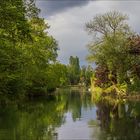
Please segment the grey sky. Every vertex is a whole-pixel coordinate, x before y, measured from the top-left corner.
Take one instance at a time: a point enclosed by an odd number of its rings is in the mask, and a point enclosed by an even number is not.
[[[40,7],[42,11],[40,15],[45,18],[48,18],[50,16],[63,11],[68,9],[71,8],[78,6],[78,7],[86,4],[90,1],[86,0],[36,0],[38,7]]]
[[[87,63],[85,59],[86,55],[88,54],[88,50],[85,46],[90,42],[91,38],[87,33],[84,28],[85,28],[85,23],[91,20],[96,14],[103,13],[113,10],[117,10],[126,14],[129,16],[129,23],[136,32],[140,32],[140,2],[138,1],[94,1],[80,0],[76,1],[72,0],[50,0],[52,1],[44,0],[37,0],[37,4],[40,9],[42,10],[41,12],[41,16],[45,18],[46,22],[48,22],[51,27],[49,30],[49,33],[54,36],[56,40],[58,40],[60,51],[58,52],[59,54],[58,60],[63,63],[68,63],[68,60],[71,55],[80,57],[81,65],[82,65]]]

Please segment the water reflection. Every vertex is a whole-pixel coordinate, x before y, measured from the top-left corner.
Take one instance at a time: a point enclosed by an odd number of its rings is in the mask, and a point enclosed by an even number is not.
[[[95,105],[91,101],[90,94],[77,92],[78,91],[71,91],[66,89],[61,91],[60,91],[54,96],[47,97],[47,99],[39,99],[28,102],[18,104],[14,104],[5,106],[0,106],[0,140],[53,140],[57,139],[60,140],[74,139],[109,140],[140,140],[140,102],[130,102],[111,105],[110,104],[101,102]]]
[[[25,102],[21,104],[16,104],[4,106],[0,106],[0,140],[46,140],[57,139],[58,137],[58,133],[56,132],[56,128],[60,128],[66,121],[65,121],[67,117],[65,113],[70,112],[72,113],[72,121],[75,121],[81,117],[81,107],[83,104],[86,108],[90,103],[90,97],[85,97],[84,95],[66,90],[64,90],[59,93],[56,94],[56,96],[51,96],[50,98],[30,101],[31,102]]]
[[[43,140],[44,138],[48,140],[52,139],[55,133],[54,134],[55,127],[59,127],[60,125],[64,123],[63,112],[62,112],[59,110],[60,106],[60,104],[56,102],[50,101],[48,102],[34,102],[30,104],[26,104],[26,106],[21,106],[13,105],[9,107],[9,106],[4,108],[0,108],[1,111],[0,116],[0,139],[5,140]]]
[[[98,103],[97,116],[97,118],[100,122],[100,133],[98,133],[97,138],[97,139],[102,140],[139,140],[140,138],[140,102],[128,102],[126,103],[119,103],[118,105],[112,106],[108,104]]]

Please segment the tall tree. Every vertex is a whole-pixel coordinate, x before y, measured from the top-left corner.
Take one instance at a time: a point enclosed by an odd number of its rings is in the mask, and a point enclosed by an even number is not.
[[[51,68],[50,66],[56,61],[57,55],[57,43],[55,39],[51,36],[46,31],[49,27],[44,20],[38,17],[39,10],[36,8],[34,0],[8,0],[6,1],[2,0],[0,3],[0,16],[1,20],[0,25],[0,55],[2,56],[0,60],[0,93],[9,93],[14,95],[18,95],[18,92],[20,97],[22,93],[28,92],[29,93],[46,92],[49,88],[49,82],[53,82],[48,74],[48,72]],[[49,75],[56,76],[51,74]]]
[[[69,75],[70,83],[73,84],[78,84],[80,76],[80,68],[79,59],[76,55],[76,57],[70,56],[69,61]]]
[[[101,68],[103,65],[103,69],[105,68],[109,71],[108,74],[108,79],[109,77],[111,83],[113,84],[120,83],[120,84],[125,82],[129,83],[127,72],[130,70],[131,66],[131,58],[128,52],[128,47],[129,43],[128,38],[133,35],[133,33],[128,25],[126,21],[128,20],[128,16],[116,11],[112,11],[101,15],[98,15],[93,18],[93,20],[86,24],[86,27],[88,31],[92,34],[96,34],[96,38],[93,43],[89,44],[89,51],[90,53],[88,57],[88,60],[94,62]]]

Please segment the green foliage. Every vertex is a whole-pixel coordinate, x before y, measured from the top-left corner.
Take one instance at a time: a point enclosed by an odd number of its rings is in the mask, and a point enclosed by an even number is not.
[[[55,64],[49,66],[49,68],[48,68],[46,76],[48,76],[48,82],[47,80],[48,90],[55,89],[57,87],[59,87],[64,86],[68,84],[68,76],[67,67],[64,65],[59,63],[55,63]]]
[[[93,20],[86,24],[87,30],[91,33],[95,33],[97,36],[93,43],[89,44],[89,51],[90,53],[88,57],[88,60],[92,62],[96,63],[97,67],[95,71],[95,86],[98,86],[104,88],[108,88],[109,86],[116,85],[127,85],[126,88],[131,87],[138,87],[140,79],[139,74],[138,74],[140,69],[138,65],[139,65],[139,54],[136,59],[134,52],[138,53],[139,43],[139,36],[135,36],[135,35],[131,30],[126,21],[128,19],[127,16],[121,13],[116,11],[112,11],[104,14],[95,16]],[[131,81],[131,80],[133,79],[133,85]]]
[[[67,67],[68,71],[69,83],[73,85],[80,84],[84,86],[86,86],[90,85],[90,81],[92,74],[93,70],[91,66],[90,65],[86,66],[84,66],[80,67],[79,60],[80,59],[76,56],[77,57],[70,56],[69,61],[69,65]]]
[[[92,97],[93,102],[98,103],[100,100],[101,102],[103,90],[99,87],[93,87],[93,84],[91,88],[92,90],[92,94],[93,92]]]
[[[70,56],[69,61],[68,71],[69,75],[70,84],[78,84],[79,83],[80,75],[80,68],[79,59],[76,55],[76,57]]]
[[[47,23],[42,19],[38,17],[39,9],[36,8],[34,0],[24,0],[26,1],[18,0],[11,0],[13,1],[8,0],[6,1],[2,0],[0,3],[0,16],[1,20],[0,27],[0,56],[1,54],[0,63],[0,94],[5,95],[17,95],[21,97],[25,95],[25,93],[30,95],[46,93],[51,90],[55,90],[57,87],[66,85],[68,81],[67,77],[67,70],[66,66],[62,65],[63,64],[56,63],[57,53],[58,47],[57,42],[53,37],[49,35],[47,31],[49,27]]]
[[[91,78],[93,74],[93,70],[91,66],[89,64],[86,68],[86,66],[82,66],[81,68],[80,75],[80,83],[84,85],[89,86],[91,83]]]

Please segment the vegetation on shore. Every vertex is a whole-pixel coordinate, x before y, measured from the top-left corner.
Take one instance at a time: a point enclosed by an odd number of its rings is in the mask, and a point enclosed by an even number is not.
[[[24,0],[26,1],[17,0],[7,1],[1,1],[0,6],[0,15],[1,19],[0,28],[0,53],[1,57],[0,62],[0,93],[2,97],[8,96],[12,96],[21,98],[26,95],[30,94],[41,93],[45,93],[48,91],[52,90],[57,86],[62,83],[58,79],[65,77],[65,66],[61,64],[56,61],[58,48],[57,41],[53,37],[48,34],[47,30],[49,29],[49,25],[43,19],[38,17],[39,9],[37,9],[33,0]],[[63,73],[63,75],[60,74]]]
[[[107,13],[98,15],[94,17],[91,21],[86,24],[86,28],[89,33],[93,35],[94,33],[95,37],[95,38],[93,42],[91,42],[88,46],[90,55],[86,58],[90,61],[96,63],[96,67],[92,78],[92,83],[91,87],[93,94],[97,97],[95,98],[100,98],[101,96],[105,96],[107,95],[115,97],[115,96],[120,97],[120,98],[124,96],[138,93],[140,90],[140,66],[139,68],[140,60],[140,37],[137,33],[133,32],[131,28],[127,22],[128,18],[128,16],[117,11],[112,11]]]
[[[24,98],[26,96],[38,96],[43,95],[55,90],[57,88],[69,85],[89,86],[91,83],[91,90],[97,98],[108,95],[121,98],[127,95],[139,93],[140,87],[140,36],[133,32],[127,22],[128,16],[116,11],[114,11],[95,16],[92,21],[86,24],[86,28],[89,33],[95,35],[94,41],[89,44],[89,53],[88,60],[96,65],[94,72],[92,66],[84,66],[80,67],[80,59],[76,56],[70,56],[68,65],[64,65],[57,61],[58,42],[47,32],[50,27],[46,21],[38,16],[40,11],[35,5],[35,0],[27,0],[23,1],[19,0],[8,0],[0,2],[0,15],[1,19],[0,26],[0,53],[1,57],[0,62],[0,92],[1,100],[5,100],[8,97]]]
[[[15,98],[21,99],[25,97],[38,96],[43,95],[55,90],[56,88],[61,87],[68,85],[79,84],[79,83],[89,85],[90,81],[90,77],[92,69],[91,67],[84,67],[80,68],[79,59],[76,55],[76,57],[71,56],[69,61],[69,65],[64,65],[57,61],[58,42],[50,34],[49,36],[48,30],[50,27],[47,22],[43,19],[38,16],[40,11],[35,5],[35,0],[23,0],[25,1],[19,0],[2,0],[0,3],[0,15],[1,19],[0,26],[0,57],[1,55],[0,62],[0,98],[1,96],[0,102],[4,102],[8,98],[15,100]]]

